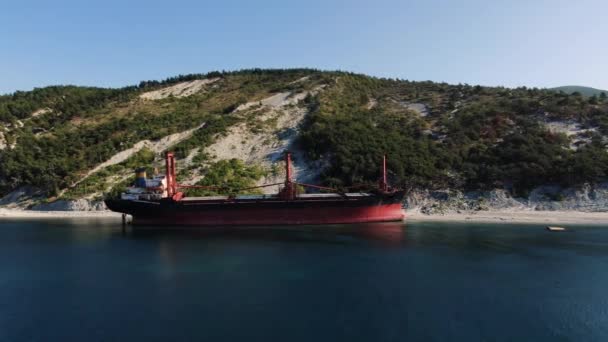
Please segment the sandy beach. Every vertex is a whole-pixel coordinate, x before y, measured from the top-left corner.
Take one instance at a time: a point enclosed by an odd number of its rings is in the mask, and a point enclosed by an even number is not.
[[[30,210],[8,209],[0,208],[0,219],[3,218],[68,218],[85,217],[83,218],[92,217],[120,217],[122,214],[109,211],[36,211]]]
[[[501,223],[535,223],[558,224],[583,224],[608,225],[608,212],[588,212],[566,211],[543,211],[521,210],[502,210],[498,211],[480,211],[456,213],[451,213],[443,215],[428,215],[415,211],[406,211],[406,221],[426,221],[449,222],[478,222]]]

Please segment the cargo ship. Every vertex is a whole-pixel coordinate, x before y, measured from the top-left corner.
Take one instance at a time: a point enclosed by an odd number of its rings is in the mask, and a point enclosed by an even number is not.
[[[291,158],[290,152],[285,154],[286,177],[284,182],[259,186],[258,188],[269,186],[280,186],[278,193],[267,195],[250,195],[186,197],[182,191],[189,188],[220,189],[220,187],[187,185],[177,184],[175,157],[171,151],[165,154],[166,174],[147,179],[144,171],[138,169],[135,184],[117,198],[109,198],[105,200],[106,206],[112,211],[131,215],[133,225],[168,226],[227,226],[260,225],[327,224],[347,224],[354,223],[400,221],[405,219],[401,204],[405,194],[404,190],[394,189],[387,184],[386,167],[386,157],[383,158],[383,173],[376,189],[368,192],[342,192],[331,188],[295,182],[292,177]],[[309,194],[302,190],[311,189]]]

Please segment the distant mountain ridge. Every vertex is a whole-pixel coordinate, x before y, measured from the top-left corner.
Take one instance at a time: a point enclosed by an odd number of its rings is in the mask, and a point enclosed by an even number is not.
[[[568,94],[572,94],[576,92],[577,92],[585,96],[600,96],[602,92],[608,95],[608,91],[606,90],[599,89],[590,87],[580,86],[575,86],[572,85],[568,86],[563,86],[552,88],[550,88],[550,90],[561,91]]]

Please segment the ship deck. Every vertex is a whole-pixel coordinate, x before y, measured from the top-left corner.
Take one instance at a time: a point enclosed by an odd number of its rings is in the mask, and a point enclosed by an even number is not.
[[[233,202],[266,202],[275,201],[279,202],[286,201],[275,194],[270,195],[238,195],[233,197],[227,196],[215,196],[193,197],[184,197],[180,202],[186,205],[188,204],[197,203],[197,204],[204,203]],[[374,194],[366,193],[348,193],[340,194],[334,193],[324,194],[318,193],[320,194],[303,194],[297,195],[295,199],[290,201],[316,201],[333,200],[331,201],[340,200],[359,200],[365,198],[372,197]]]

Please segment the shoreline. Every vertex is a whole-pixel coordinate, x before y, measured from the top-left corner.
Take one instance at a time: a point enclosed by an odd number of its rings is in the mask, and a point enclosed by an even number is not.
[[[440,215],[430,215],[424,214],[416,210],[404,211],[406,216],[405,222],[455,222],[464,223],[468,222],[475,223],[525,223],[548,224],[581,224],[608,225],[608,212],[553,211],[513,210],[498,210],[476,211],[456,213],[452,212]],[[38,211],[0,208],[0,219],[5,218],[34,218],[120,218],[122,214],[110,211]]]
[[[411,211],[406,211],[406,222],[410,221],[417,222],[457,222],[461,223],[465,222],[478,223],[525,223],[548,224],[579,224],[608,225],[608,212],[592,212],[570,211],[544,211],[522,210],[498,210],[478,211],[455,213],[449,213],[441,215],[428,215],[413,210]]]
[[[38,211],[32,210],[10,209],[0,208],[0,219],[5,218],[92,218],[103,217],[120,218],[121,214],[107,210],[105,211]]]

